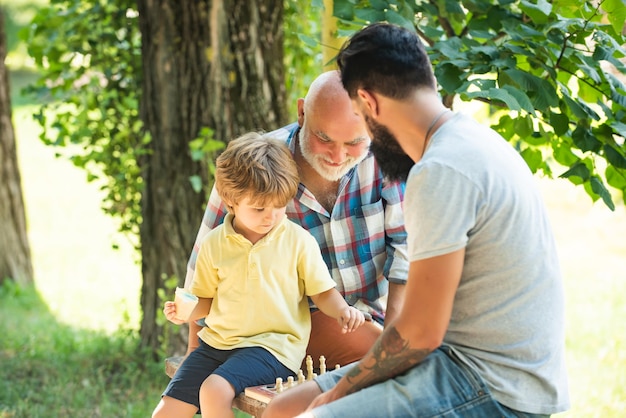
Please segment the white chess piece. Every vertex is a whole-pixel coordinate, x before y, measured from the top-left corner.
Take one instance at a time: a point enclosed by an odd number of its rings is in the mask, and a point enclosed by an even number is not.
[[[321,355],[319,360],[320,362],[320,375],[326,373],[326,361],[325,356]]]
[[[308,354],[306,358],[307,374],[307,380],[312,380],[313,378],[313,364],[312,357],[309,355]]]

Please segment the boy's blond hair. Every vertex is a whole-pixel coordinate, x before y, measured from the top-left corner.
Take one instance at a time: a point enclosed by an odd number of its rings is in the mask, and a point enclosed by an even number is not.
[[[215,186],[218,193],[229,209],[247,197],[251,203],[261,206],[273,205],[279,207],[285,206],[296,194],[299,183],[299,177],[298,170],[292,155],[284,142],[273,138],[265,137],[255,132],[250,132],[229,142],[227,147],[216,160],[216,179]]]

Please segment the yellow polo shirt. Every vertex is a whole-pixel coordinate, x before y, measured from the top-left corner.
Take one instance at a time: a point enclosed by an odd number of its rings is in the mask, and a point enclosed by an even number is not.
[[[310,334],[311,322],[307,296],[318,294],[336,286],[323,259],[317,242],[309,232],[285,218],[263,238],[254,245],[232,228],[233,214],[228,214],[221,225],[211,231],[202,242],[190,291],[198,297],[213,299],[211,309],[206,318],[206,325],[198,335],[207,344],[220,350],[257,346],[267,349],[283,364],[294,372],[298,370],[305,355]]]

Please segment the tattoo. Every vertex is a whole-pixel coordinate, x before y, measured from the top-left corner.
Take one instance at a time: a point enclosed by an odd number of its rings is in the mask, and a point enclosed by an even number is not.
[[[348,393],[353,393],[361,389],[395,376],[411,368],[425,359],[432,350],[428,349],[414,349],[410,347],[409,342],[402,337],[394,326],[387,328],[380,339],[376,342],[371,351],[373,359],[373,364],[366,364],[362,361],[352,368],[346,376],[347,381],[352,385]]]

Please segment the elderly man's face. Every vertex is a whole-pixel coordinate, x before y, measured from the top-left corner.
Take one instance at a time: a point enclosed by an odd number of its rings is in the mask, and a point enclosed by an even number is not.
[[[329,121],[319,121],[312,117],[305,117],[299,135],[299,143],[302,154],[308,163],[324,178],[330,181],[337,181],[351,169],[364,159],[367,154],[370,143],[369,137],[362,123],[354,119],[345,123],[339,120]]]

